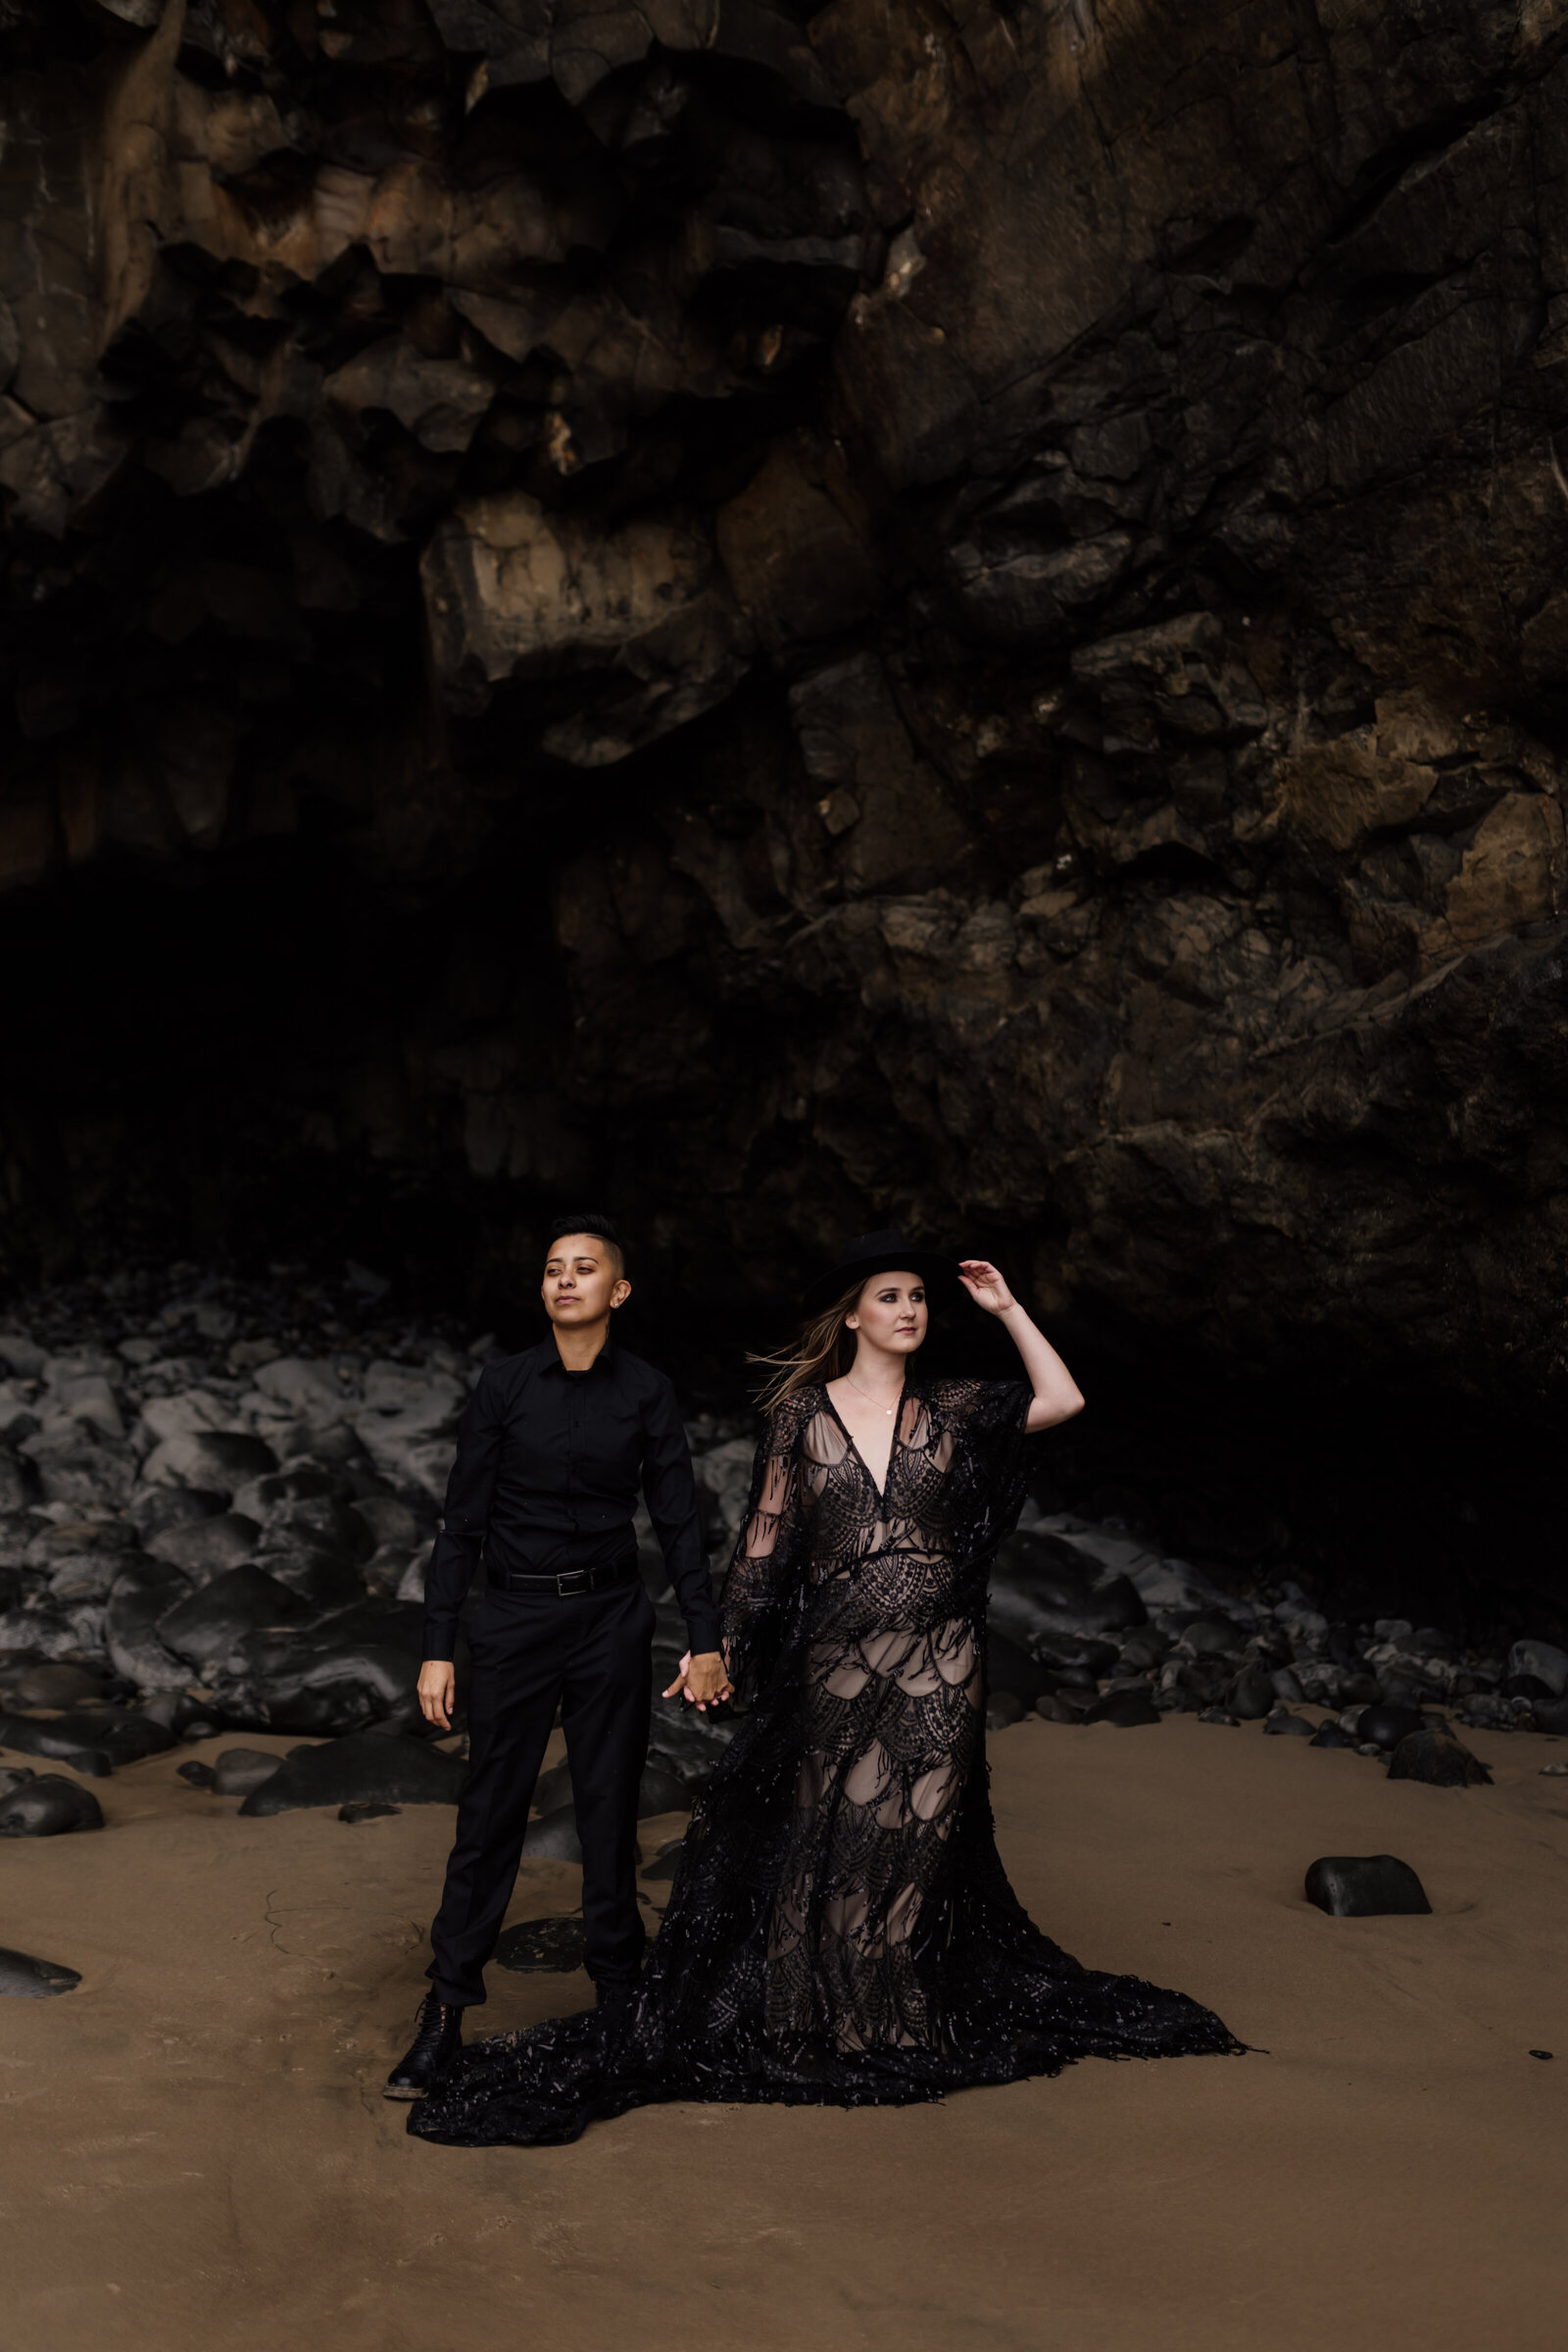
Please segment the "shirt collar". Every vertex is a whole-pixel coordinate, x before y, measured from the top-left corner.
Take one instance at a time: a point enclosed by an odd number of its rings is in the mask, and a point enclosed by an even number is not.
[[[564,1364],[552,1331],[540,1346],[540,1370],[544,1373],[554,1372],[565,1377],[567,1369]],[[615,1345],[612,1334],[607,1335],[606,1342],[591,1365],[585,1369],[595,1373],[602,1367],[608,1371],[613,1368]]]

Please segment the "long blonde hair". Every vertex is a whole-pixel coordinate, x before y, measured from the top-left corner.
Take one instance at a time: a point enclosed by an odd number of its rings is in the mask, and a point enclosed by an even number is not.
[[[846,1327],[846,1317],[857,1308],[868,1278],[863,1278],[845,1292],[834,1303],[804,1323],[793,1347],[772,1354],[750,1354],[748,1361],[773,1368],[773,1376],[757,1395],[758,1410],[770,1414],[787,1399],[812,1386],[846,1375],[856,1359],[858,1336]]]

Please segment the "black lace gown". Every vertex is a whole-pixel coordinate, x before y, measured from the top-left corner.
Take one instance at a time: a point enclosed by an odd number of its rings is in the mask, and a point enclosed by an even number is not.
[[[472,2045],[440,2090],[410,2110],[410,2132],[447,2144],[558,2144],[635,2105],[677,2100],[860,2105],[933,2099],[950,2090],[1056,2072],[1075,2059],[1233,2052],[1242,2047],[1216,2017],[1181,1994],[1082,1968],[1033,1927],[1008,1885],[996,1848],[984,1752],[982,1652],[988,1569],[1021,1505],[1028,1391],[1020,1385],[951,1380],[906,1386],[881,1494],[820,1386],[780,1407],[759,1450],[747,1514],[723,1598],[723,1634],[732,1676],[749,1712],[694,1811],[671,1898],[629,2016],[612,2030],[593,2011]]]

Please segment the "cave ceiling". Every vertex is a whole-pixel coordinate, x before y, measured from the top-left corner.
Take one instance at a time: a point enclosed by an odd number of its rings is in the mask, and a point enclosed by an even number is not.
[[[1560,1390],[1565,1259],[1564,772],[1568,721],[1568,6],[1257,0],[1239,6],[703,0],[2,0],[0,434],[8,600],[0,854],[9,1039],[1,1119],[13,1272],[131,1249],[235,1247],[284,1188],[299,1225],[394,1257],[434,1202],[482,1280],[525,1244],[545,1203],[589,1188],[701,1287],[772,1295],[844,1229],[895,1220],[938,1243],[1005,1247],[1043,1303],[1191,1338],[1242,1360],[1398,1364],[1533,1413]]]

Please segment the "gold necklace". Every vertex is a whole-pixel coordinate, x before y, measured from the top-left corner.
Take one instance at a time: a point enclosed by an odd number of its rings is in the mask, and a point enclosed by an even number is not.
[[[844,1376],[848,1385],[866,1397],[868,1401],[880,1403],[878,1399],[855,1381],[847,1372]],[[882,1408],[890,1418],[896,1409],[896,1404],[887,1406]],[[900,1397],[904,1392],[901,1386]]]

